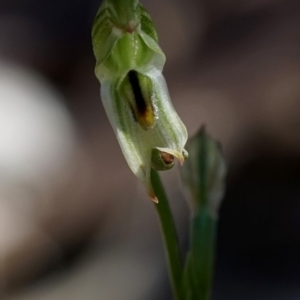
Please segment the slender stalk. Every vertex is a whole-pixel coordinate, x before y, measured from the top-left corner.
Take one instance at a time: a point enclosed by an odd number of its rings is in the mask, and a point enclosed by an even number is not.
[[[206,209],[202,209],[192,217],[191,224],[191,244],[190,257],[192,264],[190,267],[191,277],[190,276],[193,299],[198,300],[210,300],[214,269],[215,251],[215,246],[217,222],[215,219],[210,216]]]
[[[169,274],[170,279],[175,299],[179,300],[183,299],[183,294],[181,290],[181,283],[183,268],[180,253],[177,235],[175,226],[172,214],[165,191],[157,171],[152,169],[151,174],[151,181],[156,195],[159,201],[155,206],[160,222],[161,229],[164,242],[165,252],[167,257]]]

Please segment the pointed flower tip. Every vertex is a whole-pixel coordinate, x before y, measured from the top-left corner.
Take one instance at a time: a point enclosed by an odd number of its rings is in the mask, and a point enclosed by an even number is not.
[[[182,166],[185,160],[185,158],[182,154],[178,157],[177,157],[180,164]]]
[[[150,181],[145,185],[147,192],[148,195],[154,203],[158,203],[159,201],[155,194],[155,193],[152,186],[151,181]]]
[[[157,203],[155,204],[159,203],[158,199],[155,194],[153,190],[152,191],[148,191],[148,195],[154,203]]]
[[[154,203],[158,204],[159,202],[156,196],[153,197],[153,195],[151,198]]]
[[[174,155],[178,160],[181,166],[183,166],[185,159],[188,158],[188,154],[186,150],[184,148],[182,153],[176,152],[178,151],[174,152]]]

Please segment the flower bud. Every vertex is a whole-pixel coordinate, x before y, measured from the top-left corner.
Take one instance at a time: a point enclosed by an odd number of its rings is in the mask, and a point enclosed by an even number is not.
[[[188,195],[192,211],[196,212],[203,208],[207,209],[211,216],[217,217],[219,207],[225,191],[225,184],[226,168],[224,159],[220,148],[220,144],[213,139],[205,132],[205,128],[203,126],[197,134],[188,140],[186,147],[189,153],[189,159],[181,169],[180,171],[183,185]]]

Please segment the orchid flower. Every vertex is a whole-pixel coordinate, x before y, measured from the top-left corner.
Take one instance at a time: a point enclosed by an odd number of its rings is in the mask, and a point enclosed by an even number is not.
[[[101,84],[101,97],[106,112],[117,138],[125,158],[132,171],[145,186],[148,194],[154,202],[158,202],[152,186],[150,176],[151,168],[158,170],[166,170],[174,167],[174,157],[182,164],[187,156],[184,146],[187,140],[187,132],[185,127],[173,107],[162,71],[165,61],[165,56],[158,44],[158,38],[149,14],[137,0],[104,0],[95,18],[92,31],[92,37],[94,52],[97,61],[95,71],[97,77]]]

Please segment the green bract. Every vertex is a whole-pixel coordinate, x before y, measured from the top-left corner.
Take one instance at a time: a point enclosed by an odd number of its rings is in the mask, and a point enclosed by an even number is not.
[[[144,184],[150,197],[157,202],[151,183],[150,176],[151,167],[157,170],[163,170],[170,169],[174,164],[174,156],[182,163],[187,155],[183,148],[187,139],[187,132],[184,125],[173,108],[165,81],[162,72],[165,61],[165,56],[158,44],[157,35],[150,17],[148,13],[138,1],[132,0],[108,0],[103,2],[96,16],[93,26],[92,35],[94,51],[97,61],[95,72],[97,77],[101,83],[101,97],[107,114],[128,164],[132,171]]]
[[[225,161],[219,143],[206,133],[205,127],[202,127],[194,136],[190,138],[186,146],[189,152],[189,160],[180,171],[184,189],[186,190],[190,203],[191,208],[194,213],[200,210],[207,210],[211,216],[216,218],[218,214],[218,210],[225,193],[225,179],[227,171]]]

